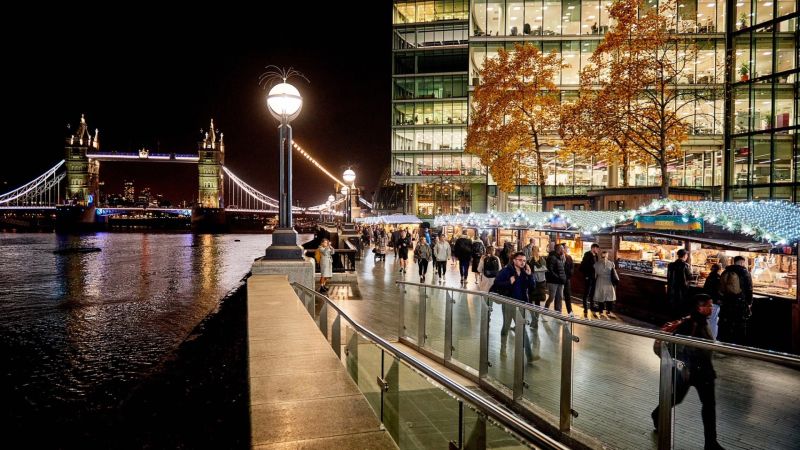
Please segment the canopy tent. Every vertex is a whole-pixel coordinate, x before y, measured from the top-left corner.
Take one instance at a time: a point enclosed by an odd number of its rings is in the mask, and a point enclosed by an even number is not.
[[[359,223],[363,223],[367,225],[385,224],[389,225],[408,224],[419,224],[423,223],[421,219],[414,215],[395,214],[393,215],[357,218],[353,220]]]
[[[622,211],[570,211],[554,210],[553,212],[477,213],[436,216],[435,226],[454,225],[482,227],[532,228],[557,231],[561,230],[578,232],[589,234],[632,220],[638,214],[651,214],[661,210],[702,219],[706,223],[721,226],[730,231],[750,236],[757,240],[762,240],[779,245],[795,244],[800,240],[800,206],[782,201],[746,202],[677,201],[668,200],[655,200],[649,205],[636,210]]]

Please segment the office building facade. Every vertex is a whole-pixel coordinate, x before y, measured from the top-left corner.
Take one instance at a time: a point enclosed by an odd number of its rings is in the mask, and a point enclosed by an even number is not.
[[[463,153],[469,94],[480,81],[478,74],[486,59],[495,56],[500,48],[511,49],[517,42],[535,45],[545,52],[556,51],[567,65],[557,76],[563,102],[577,98],[580,72],[610,26],[606,0],[474,0],[470,2],[423,1],[394,1],[392,181],[407,185],[407,211],[425,216],[442,213],[516,209],[533,210],[540,208],[538,186],[520,186],[507,196],[500,192],[475,157]],[[797,97],[798,87],[797,1],[678,0],[675,4],[673,30],[698,48],[679,80],[680,87],[697,96],[692,105],[696,113],[689,119],[689,137],[682,147],[682,155],[668,165],[671,186],[704,189],[714,199],[742,200],[771,198],[798,201]],[[599,159],[559,156],[559,138],[552,135],[545,150],[546,196],[581,195],[592,189],[621,186],[626,178],[628,186],[659,186],[662,174],[656,164],[633,163],[626,172]],[[424,69],[447,64],[445,75],[458,78],[458,90],[440,88],[441,81]],[[447,184],[470,185],[456,196]],[[725,9],[735,9],[738,22],[726,19]],[[746,79],[738,73],[744,60],[750,73]],[[647,0],[642,9],[659,7],[657,0]],[[740,59],[726,61],[728,53]],[[452,109],[438,103],[454,103]]]

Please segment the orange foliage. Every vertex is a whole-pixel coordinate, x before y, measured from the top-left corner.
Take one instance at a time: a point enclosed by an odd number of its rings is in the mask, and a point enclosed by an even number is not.
[[[555,74],[563,66],[557,53],[543,54],[536,46],[517,44],[512,53],[500,48],[497,58],[487,59],[480,73],[482,83],[476,87],[472,99],[472,109],[466,142],[466,152],[479,156],[482,162],[488,169],[502,191],[509,192],[513,191],[517,183],[526,184],[537,183],[543,192],[545,178],[542,148],[547,145],[546,139],[554,135],[560,126],[560,97],[558,88],[554,82]]]

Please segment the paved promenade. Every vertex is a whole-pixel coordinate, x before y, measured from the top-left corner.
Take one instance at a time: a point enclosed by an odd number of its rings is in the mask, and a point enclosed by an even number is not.
[[[581,340],[573,345],[573,407],[578,413],[572,424],[573,431],[596,438],[594,445],[615,448],[645,449],[656,448],[657,435],[653,431],[649,413],[658,403],[659,360],[652,352],[652,340],[575,324],[574,332]],[[800,372],[786,367],[724,355],[715,355],[717,415],[719,440],[726,449],[764,449],[797,448],[800,425]],[[398,279],[419,283],[418,267],[410,261],[408,273],[400,273],[398,264],[391,252],[384,262],[374,262],[370,252],[358,264],[358,284],[334,284],[329,295],[353,318],[390,341],[397,341],[399,324],[398,307],[401,290],[395,283]],[[524,397],[532,402],[545,417],[557,424],[560,373],[561,323],[549,318],[534,329],[527,328],[541,358],[525,370],[526,387]],[[479,310],[477,296],[458,295],[454,307],[454,358],[473,366],[477,366]],[[684,402],[675,409],[675,448],[702,448],[701,404],[693,388]],[[502,321],[499,307],[495,307],[490,322],[489,375],[510,387],[513,371],[513,356],[502,356],[499,328]],[[444,296],[440,294],[431,296],[428,307],[428,343],[433,349],[443,348]],[[449,264],[444,286],[460,287],[457,265]],[[622,316],[612,319],[597,319],[642,326],[649,326]],[[406,308],[406,318],[416,317],[413,299]],[[408,289],[409,299],[418,298],[415,286]],[[578,304],[572,303],[575,314],[581,317],[583,312]],[[466,289],[476,289],[473,273]],[[428,269],[427,283],[432,284],[432,268]]]

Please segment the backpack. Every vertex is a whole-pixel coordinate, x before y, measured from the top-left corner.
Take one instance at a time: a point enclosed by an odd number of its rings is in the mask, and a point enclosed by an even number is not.
[[[477,257],[478,258],[482,256],[485,252],[485,248],[482,242],[480,241],[476,241],[472,243],[472,253],[473,257]]]
[[[495,256],[488,256],[484,262],[483,271],[483,275],[489,278],[495,278],[497,275],[500,269],[498,258]]]
[[[660,329],[660,331],[671,334],[674,334],[678,327],[683,324],[686,320],[690,319],[690,316],[687,316],[680,319],[668,322],[663,325]],[[656,356],[661,356],[661,345],[662,341],[658,339],[654,340],[653,350]]]
[[[724,295],[738,295],[742,293],[741,285],[738,274],[731,270],[727,270],[720,276],[720,292]]]
[[[320,251],[318,247],[315,251],[314,257],[316,261],[317,264],[319,265],[321,261],[321,256],[322,256]]]

